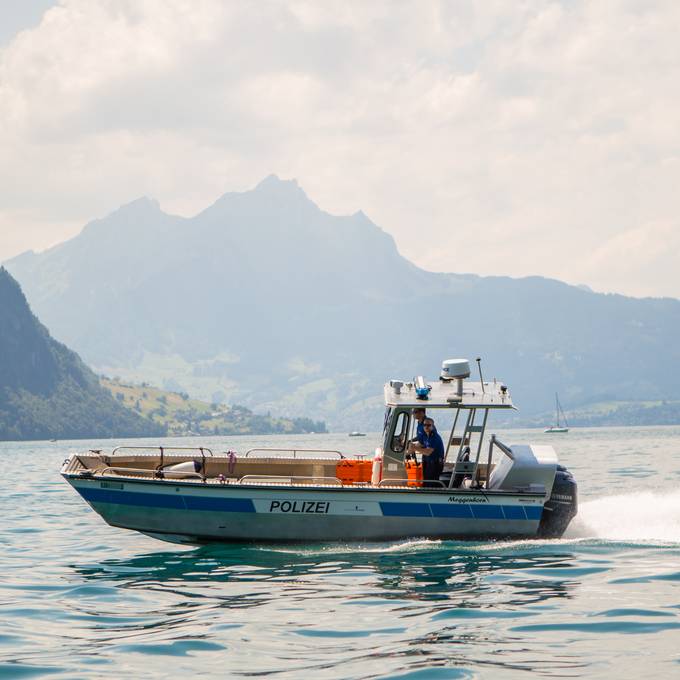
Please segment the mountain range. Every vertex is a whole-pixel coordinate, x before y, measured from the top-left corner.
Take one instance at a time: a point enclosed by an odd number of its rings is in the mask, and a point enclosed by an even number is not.
[[[144,197],[89,225],[77,236],[42,253],[27,252],[4,264],[22,287],[36,312],[57,338],[74,348],[95,371],[128,380],[147,381],[213,402],[241,403],[257,411],[274,410],[283,415],[322,418],[333,428],[379,428],[382,385],[388,378],[436,377],[443,358],[481,356],[485,379],[497,377],[507,383],[525,415],[548,410],[557,390],[566,407],[613,400],[670,399],[679,397],[675,377],[680,356],[680,301],[673,299],[638,299],[599,293],[541,277],[513,278],[425,272],[400,255],[392,238],[362,213],[333,217],[314,204],[296,183],[269,176],[251,191],[228,193],[193,218],[165,214],[156,202]],[[460,238],[473,239],[475,234],[458,225]]]

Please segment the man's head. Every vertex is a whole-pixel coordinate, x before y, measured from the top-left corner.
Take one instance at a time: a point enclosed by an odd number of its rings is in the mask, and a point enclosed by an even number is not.
[[[431,418],[425,418],[423,421],[423,427],[426,433],[431,433],[436,430],[435,429],[434,420]]]
[[[422,422],[426,415],[426,412],[424,408],[415,408],[413,412],[415,419],[419,421],[420,422]]]

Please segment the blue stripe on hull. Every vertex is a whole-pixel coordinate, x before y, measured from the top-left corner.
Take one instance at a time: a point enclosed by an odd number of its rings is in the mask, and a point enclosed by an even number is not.
[[[162,508],[214,511],[254,513],[255,507],[250,499],[203,498],[196,496],[188,496],[119,491],[105,489],[87,488],[78,487],[78,491],[84,499],[90,502]]]
[[[81,496],[88,502],[147,507],[199,511],[212,511],[246,513],[256,513],[252,499],[236,498],[224,498],[211,496],[179,495],[126,491],[85,487],[76,487]],[[541,520],[543,507],[539,505],[528,506],[491,504],[438,504],[380,501],[379,504],[383,517],[424,517],[470,519],[525,520]]]
[[[543,506],[525,506],[524,509],[528,520],[540,520],[542,515],[543,510]]]
[[[432,517],[431,506],[425,503],[411,503],[389,502],[381,502],[379,503],[383,516]]]
[[[522,520],[527,519],[524,507],[520,506],[503,506],[504,515],[506,519],[515,520]]]
[[[484,504],[480,505],[472,505],[471,508],[473,515],[475,519],[505,519],[501,505],[495,505]]]
[[[468,518],[472,518],[473,516],[470,505],[465,504],[455,505],[433,504],[431,508],[434,517]]]

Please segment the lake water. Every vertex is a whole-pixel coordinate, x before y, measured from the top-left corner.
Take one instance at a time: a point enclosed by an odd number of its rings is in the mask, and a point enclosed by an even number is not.
[[[274,674],[279,678],[404,678],[413,679],[557,677],[680,677],[680,427],[572,430],[568,435],[545,435],[537,430],[500,433],[503,442],[551,443],[579,481],[580,515],[564,539],[553,541],[476,542],[411,540],[407,542],[351,545],[179,547],[106,525],[57,474],[67,454],[93,447],[111,449],[116,442],[0,443],[0,517],[0,678],[48,677],[83,678],[247,677]],[[217,451],[292,444],[370,453],[378,443],[378,434],[352,440],[345,435],[183,439],[175,444],[201,443]]]

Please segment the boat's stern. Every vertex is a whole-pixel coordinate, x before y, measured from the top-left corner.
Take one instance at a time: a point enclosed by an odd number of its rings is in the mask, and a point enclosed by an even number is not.
[[[562,536],[571,521],[577,513],[577,484],[571,473],[563,466],[558,463],[557,456],[552,446],[538,445],[513,445],[509,448],[496,442],[507,454],[493,471],[488,488],[500,490],[526,490],[545,492],[545,500],[537,535],[546,538],[556,538]]]

